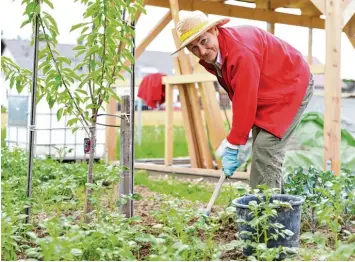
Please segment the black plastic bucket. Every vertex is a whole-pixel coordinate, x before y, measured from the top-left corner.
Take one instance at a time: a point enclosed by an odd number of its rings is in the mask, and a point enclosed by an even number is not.
[[[267,247],[270,248],[282,246],[292,248],[298,248],[299,246],[300,229],[301,215],[301,206],[304,202],[303,198],[298,196],[282,194],[276,194],[271,197],[270,201],[276,200],[290,203],[293,209],[287,208],[289,209],[281,208],[277,209],[277,216],[270,219],[272,223],[276,222],[284,225],[284,229],[288,229],[294,233],[291,237],[285,237],[279,236],[277,240],[269,239]],[[252,216],[251,212],[248,207],[249,202],[253,201],[260,202],[258,197],[254,195],[247,195],[236,199],[232,201],[236,208],[237,219],[242,219],[248,222],[252,220]],[[250,226],[243,223],[237,222],[237,230],[241,238],[245,240],[250,239],[249,235],[244,234],[240,234],[243,231],[251,232],[255,232]],[[249,256],[252,254],[253,248],[249,247],[243,250],[244,255]],[[272,234],[272,230],[269,230],[268,234]]]

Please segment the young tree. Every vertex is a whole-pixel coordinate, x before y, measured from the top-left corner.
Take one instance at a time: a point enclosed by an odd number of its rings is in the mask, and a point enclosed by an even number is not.
[[[83,15],[84,22],[74,25],[71,30],[81,30],[76,45],[72,50],[76,50],[76,57],[80,57],[81,62],[76,65],[71,65],[71,61],[66,57],[61,56],[56,49],[57,37],[59,33],[56,21],[44,8],[55,8],[50,0],[22,0],[22,4],[26,6],[24,14],[27,18],[22,25],[35,24],[35,19],[38,15],[40,32],[39,39],[42,43],[38,54],[39,64],[38,69],[43,73],[37,80],[37,102],[44,97],[51,109],[56,103],[60,108],[57,112],[58,121],[65,115],[73,116],[66,124],[73,127],[73,133],[80,127],[84,129],[88,136],[91,145],[89,155],[86,214],[90,213],[92,209],[90,198],[92,191],[91,186],[93,182],[93,168],[96,143],[96,130],[97,116],[99,111],[112,95],[117,101],[119,98],[112,87],[118,78],[124,79],[121,72],[126,71],[130,72],[130,68],[124,65],[125,61],[135,62],[131,52],[135,30],[130,26],[130,22],[136,17],[137,12],[145,12],[142,4],[143,0],[79,0],[87,8]],[[19,93],[26,87],[31,87],[32,81],[30,70],[21,68],[9,58],[3,57],[1,65],[7,79],[9,79],[11,88],[15,87]]]

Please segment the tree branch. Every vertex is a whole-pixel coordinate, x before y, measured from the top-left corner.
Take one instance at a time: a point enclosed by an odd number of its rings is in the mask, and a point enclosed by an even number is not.
[[[103,13],[105,17],[104,20],[104,24],[103,41],[103,47],[102,64],[102,68],[101,83],[99,89],[98,106],[96,109],[96,115],[103,102],[103,100],[101,96],[100,89],[102,89],[104,78],[105,66],[106,56],[106,40],[107,22],[106,9],[105,0],[104,1],[104,11]]]
[[[76,115],[76,116],[82,124],[87,134],[89,135],[89,133],[84,124],[83,125],[83,121],[85,122],[86,126],[90,126],[88,122],[86,121],[85,117],[82,112],[80,108],[76,102],[69,89],[65,82],[63,77],[59,69],[57,60],[55,59],[54,55],[47,38],[46,35],[46,31],[41,17],[39,14],[39,20],[44,33],[47,46],[49,50],[56,69],[62,80],[64,86],[69,95],[73,102],[75,106],[78,111],[78,115]],[[81,119],[80,120],[80,115],[83,118]],[[76,113],[74,112],[73,112],[74,114]]]

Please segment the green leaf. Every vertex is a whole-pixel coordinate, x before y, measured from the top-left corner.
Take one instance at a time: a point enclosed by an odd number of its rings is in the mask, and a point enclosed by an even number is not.
[[[85,22],[87,23],[80,23],[72,26],[70,30],[70,32],[71,32],[88,24],[90,24],[90,22]]]
[[[30,19],[26,19],[28,20],[23,21],[21,25],[20,24],[20,28],[22,28],[26,25],[32,22],[31,21]]]
[[[77,89],[76,92],[86,95],[88,95],[88,94],[85,90],[79,89]]]
[[[54,9],[54,7],[52,3],[48,0],[43,0],[43,2],[47,4],[51,9]]]
[[[79,119],[77,118],[73,118],[69,120],[68,119],[67,124],[68,126],[72,126],[73,124],[77,123]]]
[[[76,46],[71,50],[86,50],[86,47],[81,45],[78,45]]]
[[[61,56],[62,57],[58,57],[57,60],[63,63],[65,63],[69,65],[71,64],[71,60],[65,57]]]
[[[58,86],[61,85],[61,79],[60,75],[57,75],[55,78],[55,82]]]
[[[290,230],[286,229],[281,231],[283,232],[283,233],[289,236],[293,236],[295,234]]]
[[[29,3],[26,8],[25,13],[29,16],[33,13],[37,6],[36,2],[32,1],[34,2]]]
[[[97,105],[95,104],[90,104],[86,106],[86,109],[96,109],[97,107]]]
[[[57,120],[59,121],[61,119],[63,112],[63,108],[60,108],[57,112]]]

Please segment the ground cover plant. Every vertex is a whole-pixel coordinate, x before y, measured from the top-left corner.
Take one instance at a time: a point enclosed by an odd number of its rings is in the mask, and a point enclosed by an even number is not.
[[[229,205],[232,199],[251,192],[241,183],[225,184],[221,197],[210,218],[206,220],[198,210],[206,206],[213,189],[213,184],[199,182],[193,183],[174,179],[154,180],[149,176],[141,172],[136,173],[135,180],[136,187],[134,216],[128,219],[119,214],[118,203],[113,202],[112,183],[118,181],[119,167],[98,163],[95,167],[96,174],[93,189],[92,202],[94,207],[89,224],[85,222],[84,215],[85,190],[87,163],[79,163],[73,164],[50,160],[35,160],[32,203],[33,209],[30,224],[25,223],[24,207],[29,203],[25,196],[27,155],[22,151],[9,152],[6,148],[2,148],[2,207],[1,211],[2,235],[2,260],[30,259],[47,260],[232,260],[248,260],[241,250],[248,244],[237,235],[235,208]],[[354,174],[345,170],[340,178],[317,170],[296,169],[290,176],[297,185],[287,181],[287,189],[306,197],[306,203],[303,208],[300,251],[287,254],[287,260],[316,260],[320,259],[333,260],[353,260],[355,247],[354,202]],[[259,243],[254,242],[258,249],[249,259],[272,258],[270,249]],[[315,229],[313,235],[310,220],[313,207],[315,215]],[[324,186],[316,186],[310,194],[306,187],[313,188],[313,183],[308,181],[317,181]],[[267,219],[259,217],[258,221],[269,227]],[[274,250],[273,257],[278,256],[282,250]],[[178,193],[180,188],[186,188],[186,193]],[[274,206],[266,204],[271,211]],[[201,197],[203,190],[207,196]]]

